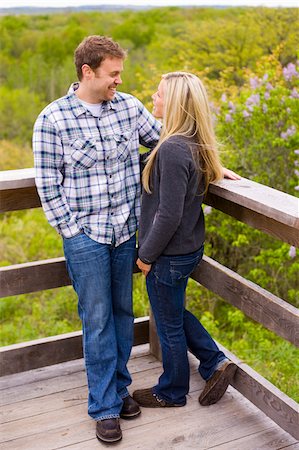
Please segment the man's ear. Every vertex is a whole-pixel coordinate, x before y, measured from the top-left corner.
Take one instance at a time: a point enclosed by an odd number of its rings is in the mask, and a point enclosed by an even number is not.
[[[81,67],[83,78],[84,78],[88,80],[89,78],[90,80],[94,73],[93,71],[88,64],[83,64],[82,69]]]

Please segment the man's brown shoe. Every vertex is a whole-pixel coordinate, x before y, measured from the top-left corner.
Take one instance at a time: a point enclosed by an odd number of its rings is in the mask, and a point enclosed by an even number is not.
[[[134,399],[140,406],[145,407],[153,408],[160,407],[178,407],[185,406],[185,402],[184,404],[177,404],[168,402],[158,397],[152,390],[152,388],[148,388],[146,389],[136,390],[133,394]]]
[[[211,378],[207,381],[204,389],[199,397],[199,403],[204,406],[212,405],[220,400],[224,394],[227,388],[231,382],[238,367],[231,361],[227,360],[215,372]]]
[[[123,419],[132,419],[140,415],[141,411],[137,402],[136,402],[130,395],[124,398],[123,399],[123,405],[120,413],[120,417]]]
[[[104,419],[97,421],[96,428],[96,436],[99,440],[104,442],[107,443],[113,443],[118,441],[122,439],[122,433],[119,422],[119,418],[112,418],[108,419]]]

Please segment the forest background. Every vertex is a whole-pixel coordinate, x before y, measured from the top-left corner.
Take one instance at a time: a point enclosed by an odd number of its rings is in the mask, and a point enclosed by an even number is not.
[[[299,36],[298,9],[234,8],[221,9],[205,8],[179,8],[171,7],[142,11],[102,12],[22,16],[2,16],[0,20],[0,170],[18,169],[33,166],[31,145],[32,129],[36,117],[46,104],[66,93],[70,84],[76,79],[73,63],[73,50],[84,37],[91,34],[110,35],[129,51],[123,76],[122,91],[134,94],[151,110],[152,106],[151,97],[163,73],[174,70],[190,71],[200,76],[208,89],[218,138],[220,143],[223,163],[243,176],[293,195],[298,194],[299,156],[299,134],[295,122],[299,115],[299,73],[298,60]],[[299,303],[298,284],[299,263],[296,249],[247,226],[209,207],[205,207],[207,229],[206,254],[250,280],[298,307]],[[298,353],[295,347],[244,316],[241,312],[190,280],[187,293],[188,306],[199,318],[216,339],[294,399],[299,400],[297,361]],[[5,345],[81,329],[75,295],[71,287],[2,299],[0,305],[1,329],[1,344]],[[5,213],[1,218],[0,265],[8,265],[63,256],[61,239],[48,224],[41,209]],[[148,315],[148,302],[144,281],[141,275],[134,275],[134,310],[136,316]]]

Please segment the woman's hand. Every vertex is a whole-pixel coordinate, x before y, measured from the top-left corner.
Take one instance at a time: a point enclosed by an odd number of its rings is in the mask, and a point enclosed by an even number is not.
[[[151,264],[146,264],[144,263],[138,258],[136,263],[138,267],[142,272],[145,277],[146,277],[151,269]]]
[[[223,167],[223,174],[224,178],[227,178],[233,180],[240,180],[241,178],[240,176],[231,170],[227,169],[228,168]]]

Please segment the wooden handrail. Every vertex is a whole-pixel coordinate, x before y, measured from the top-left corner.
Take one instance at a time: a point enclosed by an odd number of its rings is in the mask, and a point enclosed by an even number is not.
[[[249,225],[292,245],[299,247],[299,200],[293,196],[249,180],[244,178],[238,181],[224,180],[216,184],[210,184],[205,203]],[[24,209],[33,208],[41,206],[35,185],[34,173],[34,169],[23,169],[0,172],[0,212],[13,211]]]
[[[284,301],[254,283],[247,280],[231,270],[208,257],[204,256],[202,261],[192,275],[194,279],[211,291],[219,295],[225,300],[242,311],[247,315],[278,335],[299,346],[299,316],[297,308]],[[0,298],[65,286],[72,284],[67,273],[64,257],[3,267],[0,268]],[[139,272],[139,268],[135,267],[135,272]]]

